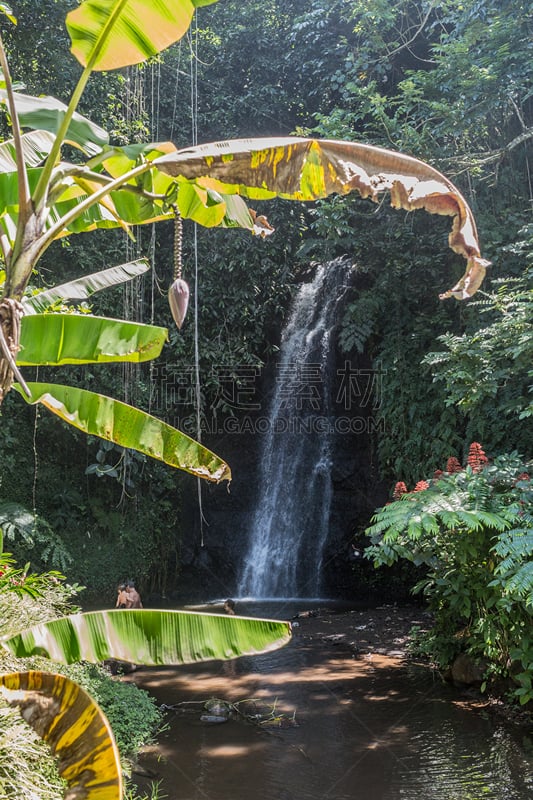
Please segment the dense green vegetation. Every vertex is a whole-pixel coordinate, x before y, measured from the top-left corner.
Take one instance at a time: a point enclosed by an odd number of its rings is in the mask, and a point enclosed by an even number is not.
[[[341,326],[340,340],[348,358],[361,353],[385,374],[376,421],[375,451],[381,480],[412,483],[441,466],[451,454],[464,462],[470,441],[481,441],[494,460],[517,450],[524,463],[530,457],[531,269],[533,257],[531,147],[533,124],[531,8],[521,0],[441,0],[429,4],[418,0],[270,0],[246,3],[224,0],[200,11],[190,37],[145,66],[101,75],[92,83],[80,109],[113,132],[115,142],[171,139],[180,145],[229,137],[298,133],[357,140],[405,151],[436,166],[458,183],[475,212],[485,253],[494,263],[480,295],[465,304],[438,301],[437,295],[461,269],[460,260],[446,250],[447,221],[396,211],[352,198],[322,200],[312,206],[273,202],[264,207],[277,232],[265,242],[244,233],[185,229],[186,278],[194,285],[195,239],[199,269],[199,345],[204,419],[233,412],[225,400],[221,376],[268,364],[276,349],[289,298],[314,262],[349,253],[359,266]],[[117,575],[135,575],[144,590],[164,592],[175,585],[180,570],[181,494],[192,491],[192,481],[130,452],[83,437],[7,397],[0,432],[2,463],[0,495],[11,514],[6,534],[11,549],[38,569],[61,568],[101,599],[112,601]],[[146,253],[155,259],[154,277],[93,301],[94,311],[168,323],[171,318],[161,289],[172,273],[172,229],[168,222],[155,232],[140,232],[134,245],[119,233],[74,238],[44,257],[34,281],[39,287],[59,278],[68,279],[81,265],[89,271]],[[13,9],[24,23],[5,32],[15,80],[24,82],[30,92],[45,91],[66,99],[76,79],[76,66],[63,56],[68,45],[62,22],[70,0],[20,0]],[[115,392],[180,424],[194,418],[194,332],[192,323],[169,337],[163,369],[137,366],[101,373],[79,367],[74,379],[98,389],[103,380],[114,385]],[[181,385],[184,402],[177,413],[168,402],[167,387]]]
[[[224,397],[221,374],[237,376],[240,367],[265,365],[275,350],[287,303],[298,281],[308,273],[310,262],[348,253],[359,262],[359,274],[342,323],[341,340],[348,356],[363,352],[386,372],[376,428],[382,432],[375,443],[382,478],[414,480],[423,465],[431,471],[452,453],[462,458],[467,442],[481,439],[490,453],[531,450],[531,428],[524,414],[528,382],[527,328],[515,370],[507,369],[509,357],[516,357],[511,332],[527,324],[528,290],[524,271],[531,262],[531,182],[529,164],[531,121],[531,13],[524,2],[483,2],[395,3],[306,0],[244,4],[229,0],[201,10],[189,39],[169,49],[149,66],[100,75],[90,85],[80,109],[111,130],[115,141],[171,138],[179,145],[234,136],[309,132],[395,147],[429,161],[457,180],[476,213],[483,245],[494,265],[484,285],[485,296],[464,305],[436,300],[459,261],[444,249],[446,221],[392,211],[350,198],[321,201],[313,207],[273,202],[266,211],[277,232],[267,240],[249,239],[247,233],[185,229],[186,278],[194,284],[194,236],[198,243],[199,285],[199,341],[203,410],[207,427],[215,415],[233,414]],[[130,453],[89,441],[28,409],[7,407],[0,432],[4,461],[0,497],[35,511],[55,531],[74,577],[100,596],[114,585],[118,574],[135,574],[145,590],[163,591],[174,584],[179,570],[180,494],[191,482]],[[133,247],[120,233],[74,238],[42,261],[36,285],[49,282],[48,257],[54,265],[54,280],[67,278],[82,264],[91,270],[145,252],[156,258],[153,278],[94,300],[92,306],[98,313],[118,313],[121,306],[135,318],[170,322],[169,310],[159,290],[171,274],[172,227],[167,223],[155,232],[140,231]],[[78,369],[80,384],[89,379],[96,390],[104,380],[125,397],[194,430],[194,332],[192,324],[172,333],[163,368],[132,366],[106,373]],[[15,77],[29,88],[66,97],[76,77],[76,66],[62,56],[68,43],[61,21],[71,2],[51,0],[38,5],[22,0],[14,8],[24,24],[5,32]],[[42,569],[49,563],[46,543],[25,541],[19,553]],[[477,392],[469,401],[457,396],[464,372]],[[167,387],[180,385],[184,403],[171,409]],[[520,306],[502,304],[502,292],[521,292]],[[474,357],[465,344],[477,330],[480,353]],[[490,333],[504,318],[507,332]],[[95,563],[94,553],[102,550],[109,556]],[[499,358],[498,371],[486,363]]]
[[[533,485],[522,459],[515,453],[499,456],[490,462],[479,444],[472,443],[464,470],[455,457],[449,459],[445,470],[438,470],[430,480],[420,480],[410,493],[404,482],[397,482],[392,502],[377,512],[367,532],[374,543],[364,553],[377,567],[403,560],[426,567],[424,576],[413,589],[422,593],[434,615],[436,625],[417,645],[441,668],[447,668],[460,653],[466,653],[484,664],[487,685],[491,686],[496,679],[513,675],[512,692],[523,705],[533,699],[533,643],[531,639],[531,617],[533,605],[533,520],[532,513]]]
[[[163,720],[162,715],[152,698],[132,684],[122,683],[102,666],[85,663],[61,665],[39,656],[16,658],[3,649],[0,653],[0,672],[13,672],[35,670],[59,672],[75,681],[94,697],[110,721],[126,774],[131,772],[130,761],[134,760],[141,746],[152,741]],[[59,777],[56,764],[44,742],[24,723],[17,709],[9,708],[2,698],[0,702],[0,788],[2,798],[19,797],[21,792],[48,800],[56,800],[63,796],[64,784]],[[0,601],[1,635],[6,636],[34,624],[48,621],[80,609],[74,604],[80,587],[68,585],[58,572],[39,574],[28,572],[28,565],[20,569],[8,552],[0,553]]]
[[[438,167],[459,185],[477,215],[484,252],[494,263],[477,299],[464,304],[436,299],[463,267],[444,246],[449,222],[369,204],[353,197],[327,199],[310,205],[273,202],[262,208],[278,232],[266,240],[243,233],[185,229],[186,278],[198,292],[198,342],[204,422],[236,412],[224,391],[225,379],[238,381],[244,367],[258,372],[273,359],[291,294],[317,262],[349,253],[359,267],[340,326],[340,344],[348,359],[362,355],[385,377],[375,415],[377,473],[383,482],[413,484],[454,457],[456,461],[378,511],[372,523],[369,556],[380,566],[406,560],[426,570],[416,589],[424,593],[435,616],[436,627],[420,646],[443,668],[461,651],[485,660],[487,680],[513,675],[513,694],[524,704],[533,699],[531,467],[531,273],[533,266],[531,143],[533,136],[532,48],[533,12],[523,0],[265,0],[261,3],[226,0],[201,10],[188,37],[145,65],[102,74],[90,83],[79,110],[110,131],[113,143],[173,140],[178,145],[231,137],[299,134],[359,141],[405,151]],[[23,569],[3,554],[0,566],[0,614],[3,634],[68,613],[79,583],[89,587],[81,601],[112,605],[117,577],[135,576],[143,591],[166,593],[179,579],[183,492],[192,492],[191,480],[120,446],[81,434],[7,397],[1,412],[0,528]],[[32,275],[32,286],[42,287],[146,254],[154,263],[153,275],[91,301],[91,311],[157,324],[171,323],[165,293],[174,266],[171,223],[138,232],[134,243],[123,232],[101,232],[56,243]],[[173,328],[162,365],[68,369],[68,381],[97,390],[108,384],[118,396],[195,433],[195,327],[190,323],[180,334]],[[48,93],[67,100],[79,76],[79,66],[65,55],[70,44],[62,22],[75,0],[13,1],[20,27],[1,27],[15,80],[25,85],[27,94]],[[157,726],[160,716],[149,699],[117,684],[99,667],[71,666],[63,670],[98,699],[111,721],[123,757],[130,756]],[[32,791],[27,764],[38,765],[41,796],[55,798],[61,789],[54,767],[12,713],[2,709],[0,735],[0,789],[9,796]],[[1,657],[1,671],[46,668],[44,660]],[[64,367],[36,369],[36,380],[63,380]],[[5,750],[7,723],[15,744],[22,771],[13,779],[12,743]],[[466,450],[472,440],[482,441],[491,461],[479,450]],[[54,571],[60,569],[76,583],[71,590]],[[9,120],[2,115],[1,138],[10,136]]]

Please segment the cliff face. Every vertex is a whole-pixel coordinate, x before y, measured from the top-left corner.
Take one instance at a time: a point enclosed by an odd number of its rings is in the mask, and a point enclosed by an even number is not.
[[[248,548],[252,522],[259,496],[262,449],[262,415],[260,409],[253,414],[243,414],[222,425],[226,431],[204,437],[204,443],[227,460],[232,468],[233,479],[230,486],[202,484],[202,504],[205,521],[203,528],[204,544],[202,548],[198,498],[195,482],[186,479],[189,485],[183,493],[184,500],[181,551],[182,572],[177,593],[180,600],[194,602],[236,595],[244,559]],[[339,387],[346,372],[346,356],[336,351],[334,364],[339,378],[333,385],[335,414],[330,467],[333,490],[331,502],[329,530],[322,561],[322,596],[333,598],[359,597],[367,591],[359,579],[354,579],[354,552],[351,543],[365,544],[361,534],[375,508],[386,501],[386,493],[377,478],[377,471],[374,461],[374,444],[378,435],[372,415],[372,404],[366,401],[364,386],[373,376],[368,361],[363,357],[350,360],[349,365],[352,376],[359,377],[360,396],[338,403]],[[265,398],[261,405],[267,404],[275,377],[273,369],[265,371],[260,397]],[[305,465],[295,465],[295,469],[305,470]],[[369,563],[367,572],[373,571]]]
[[[373,457],[378,433],[374,417],[381,400],[383,377],[364,354],[342,352],[338,345],[339,324],[358,271],[344,258],[317,268],[310,282],[302,283],[294,297],[281,340],[277,360],[260,372],[248,367],[227,389],[226,398],[234,399],[233,416],[221,409],[207,413],[204,443],[231,464],[233,479],[228,491],[226,486],[202,485],[202,505],[205,522],[201,527],[197,492],[192,484],[184,493],[185,503],[181,550],[182,576],[179,592],[198,600],[238,595],[269,596],[318,596],[331,598],[361,596],[362,587],[354,581],[354,537],[358,546],[364,544],[361,534],[374,508],[385,500],[377,480]],[[268,533],[256,539],[251,549],[254,527]]]

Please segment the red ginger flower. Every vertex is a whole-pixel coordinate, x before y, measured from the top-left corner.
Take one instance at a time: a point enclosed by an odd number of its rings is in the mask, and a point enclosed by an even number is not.
[[[399,500],[402,495],[407,493],[407,485],[402,481],[396,482],[393,492],[393,500]]]
[[[447,459],[446,472],[452,474],[457,473],[462,471],[462,467],[459,461],[456,457],[451,457]]]
[[[515,484],[519,482],[525,481],[529,481],[530,477],[529,473],[525,472],[523,472],[519,474],[515,480]]]
[[[473,472],[476,473],[480,472],[488,462],[488,459],[480,444],[474,441],[470,446],[467,460],[468,466],[470,466]]]
[[[422,481],[418,481],[414,488],[413,492],[418,492],[423,491],[429,488],[429,483],[424,480],[420,480]]]
[[[442,470],[439,469],[435,470],[433,475],[433,479],[436,480],[440,479],[444,474],[443,470]]]

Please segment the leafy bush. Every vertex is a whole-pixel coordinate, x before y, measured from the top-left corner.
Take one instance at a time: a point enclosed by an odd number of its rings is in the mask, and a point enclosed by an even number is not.
[[[30,669],[57,672],[69,677],[90,693],[101,707],[110,722],[122,759],[132,758],[143,744],[151,741],[162,720],[162,715],[149,695],[132,684],[126,684],[113,677],[103,666],[86,663],[62,665],[41,657],[18,659],[0,649],[0,672],[26,671]],[[63,797],[64,785],[58,775],[55,762],[47,746],[22,720],[18,711],[8,707],[0,699],[0,797],[9,800],[25,796],[42,800],[58,800]],[[38,623],[47,621],[79,610],[71,601],[81,587],[65,585],[63,576],[55,571],[39,575],[29,573],[27,567],[19,569],[9,554],[1,552],[2,538],[0,534],[0,635],[10,634]]]
[[[3,701],[0,701],[0,797],[7,800],[23,797],[44,800],[60,800],[63,796],[63,783],[58,775],[54,760],[48,747],[28,726],[22,719],[18,710],[6,706]]]
[[[105,667],[97,664],[83,663],[69,665],[51,664],[48,660],[40,658],[24,660],[26,669],[50,670],[68,677],[77,683],[91,695],[103,711],[111,726],[118,747],[123,760],[133,758],[144,744],[151,743],[157,730],[162,726],[162,713],[157,707],[154,699],[145,691],[133,684],[121,682],[118,678],[113,677]]]
[[[529,509],[533,498],[533,487],[526,465],[517,453],[500,456],[490,463],[479,444],[474,443],[470,448],[467,467],[462,469],[456,459],[450,459],[446,472],[438,471],[432,479],[419,482],[413,491],[407,492],[404,484],[397,484],[393,501],[377,511],[367,532],[373,542],[364,555],[374,561],[375,566],[390,565],[403,559],[426,567],[426,573],[412,591],[424,593],[435,618],[435,626],[423,646],[440,666],[447,666],[460,651],[489,661],[489,675],[512,675],[517,688],[513,693],[524,704],[533,698],[533,637],[532,632],[533,586],[533,517]]]

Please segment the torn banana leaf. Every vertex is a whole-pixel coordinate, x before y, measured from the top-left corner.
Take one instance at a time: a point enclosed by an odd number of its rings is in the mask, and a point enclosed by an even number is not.
[[[42,291],[30,296],[24,296],[21,301],[26,314],[42,313],[58,302],[77,300],[82,301],[91,297],[95,292],[127,282],[145,273],[151,267],[146,259],[142,258],[134,261],[106,269]]]
[[[259,200],[277,197],[300,201],[312,201],[336,193],[342,196],[356,190],[362,197],[377,201],[381,192],[390,191],[392,207],[408,210],[423,209],[433,214],[449,215],[454,218],[449,240],[450,248],[467,259],[467,269],[460,281],[440,298],[453,296],[460,300],[469,297],[479,288],[489,262],[481,257],[475,220],[466,200],[452,182],[431,166],[413,157],[378,147],[351,142],[287,137],[283,138],[237,140],[220,142],[183,149],[156,159],[153,163],[157,168],[179,180],[195,180],[199,186],[227,194],[232,193]]]

